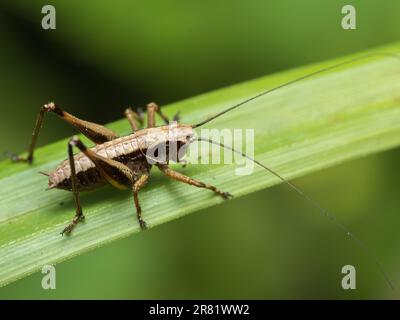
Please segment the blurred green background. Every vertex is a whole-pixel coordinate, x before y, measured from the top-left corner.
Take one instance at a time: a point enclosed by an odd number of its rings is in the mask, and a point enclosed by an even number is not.
[[[400,2],[395,0],[343,1],[293,0],[255,1],[137,1],[0,1],[0,109],[0,149],[21,152],[26,148],[38,109],[43,103],[53,100],[77,116],[103,124],[120,118],[127,104],[138,108],[151,100],[164,104],[239,82],[297,66],[327,59],[400,40],[399,16]],[[110,298],[119,299],[184,298],[344,298],[399,298],[399,293],[391,290],[368,257],[327,220],[320,217],[285,186],[277,186],[203,211],[119,241],[57,265],[57,289],[45,291],[41,287],[42,274],[38,273],[0,289],[0,298]],[[330,209],[376,253],[394,282],[400,289],[400,243],[397,238],[400,221],[398,199],[400,150],[396,149],[350,162],[297,180],[297,184]],[[72,134],[72,128],[49,116],[38,145],[43,145]],[[347,291],[341,289],[341,267],[346,264],[355,265],[357,270],[357,290]],[[344,31],[341,27],[341,7],[352,3],[357,9],[357,30]],[[55,5],[57,12],[57,30],[46,31],[41,28],[41,7],[46,4]]]

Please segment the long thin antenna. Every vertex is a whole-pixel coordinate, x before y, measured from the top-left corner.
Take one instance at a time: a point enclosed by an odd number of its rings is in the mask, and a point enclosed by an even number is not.
[[[236,153],[252,161],[261,167],[265,169],[278,178],[284,183],[286,184],[300,196],[306,200],[310,205],[317,209],[319,213],[327,218],[332,222],[340,229],[360,247],[370,258],[374,262],[378,269],[380,273],[381,273],[392,290],[396,290],[393,284],[389,278],[382,265],[377,258],[373,252],[355,235],[344,225],[338,221],[334,215],[328,210],[322,206],[317,202],[292,183],[270,168],[253,158],[249,156],[242,152],[218,142],[205,138],[197,137],[196,140],[201,141],[208,142],[212,144],[217,145],[231,151]]]
[[[375,52],[375,53],[366,54],[331,66],[326,67],[314,72],[310,73],[277,86],[262,92],[237,104],[230,107],[215,115],[210,117],[202,122],[192,125],[192,128],[196,128],[201,126],[241,106],[256,99],[278,90],[282,88],[303,80],[317,75],[340,67],[357,61],[372,57],[379,56],[390,57],[395,59],[400,60],[400,56],[392,53]]]

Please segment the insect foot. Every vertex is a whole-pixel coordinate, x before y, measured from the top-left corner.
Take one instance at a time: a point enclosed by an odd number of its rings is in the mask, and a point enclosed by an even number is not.
[[[8,158],[13,162],[15,163],[19,162],[23,162],[31,164],[33,160],[33,157],[30,155],[26,157],[21,157],[18,155],[14,153],[10,152],[4,152],[4,155]]]
[[[84,221],[85,217],[86,216],[82,215],[80,216],[75,216],[71,223],[66,226],[62,231],[60,234],[63,236],[64,234],[69,235],[70,235],[71,232],[78,223],[78,222],[83,221]]]
[[[227,199],[235,197],[230,193],[228,192],[222,192],[221,195],[223,198],[223,199],[227,200]]]
[[[32,159],[30,159],[27,157],[25,158],[21,157],[15,153],[14,153],[7,151],[5,153],[4,151],[4,156],[9,159],[13,162],[23,162],[32,163]]]
[[[145,230],[147,229],[147,225],[145,221],[143,219],[139,219],[139,222],[141,230]]]

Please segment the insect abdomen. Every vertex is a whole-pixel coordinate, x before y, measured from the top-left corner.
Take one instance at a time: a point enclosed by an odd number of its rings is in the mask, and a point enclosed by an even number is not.
[[[105,182],[99,171],[87,157],[80,153],[74,156],[77,179],[78,189],[81,190],[90,189],[101,185]],[[70,167],[68,160],[66,160],[55,169],[49,176],[49,187],[50,189],[54,188],[68,190],[72,190],[71,172]]]
[[[133,134],[109,141],[91,148],[91,150],[103,157],[116,160],[129,166],[130,163],[144,159],[148,147],[160,142],[167,141],[170,139],[170,133],[168,125],[163,127],[150,128],[141,130]],[[102,176],[99,169],[95,167],[94,163],[82,153],[74,154],[75,167],[77,176],[78,190],[92,189],[105,183],[106,181]],[[64,160],[55,170],[49,174],[49,188],[53,188],[69,190],[72,189],[70,164],[68,160]],[[180,126],[178,132],[186,134],[186,130],[190,130],[189,135],[191,132],[191,128],[186,126]],[[180,140],[174,135],[174,140]]]

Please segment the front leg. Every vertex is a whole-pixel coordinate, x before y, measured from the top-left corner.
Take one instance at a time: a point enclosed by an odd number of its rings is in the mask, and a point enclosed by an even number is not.
[[[175,171],[168,167],[168,165],[162,164],[157,164],[157,167],[167,176],[173,179],[184,183],[187,184],[201,188],[205,188],[210,190],[222,197],[223,199],[227,199],[231,197],[233,197],[229,192],[225,192],[212,185],[207,184],[203,182],[199,181]]]

